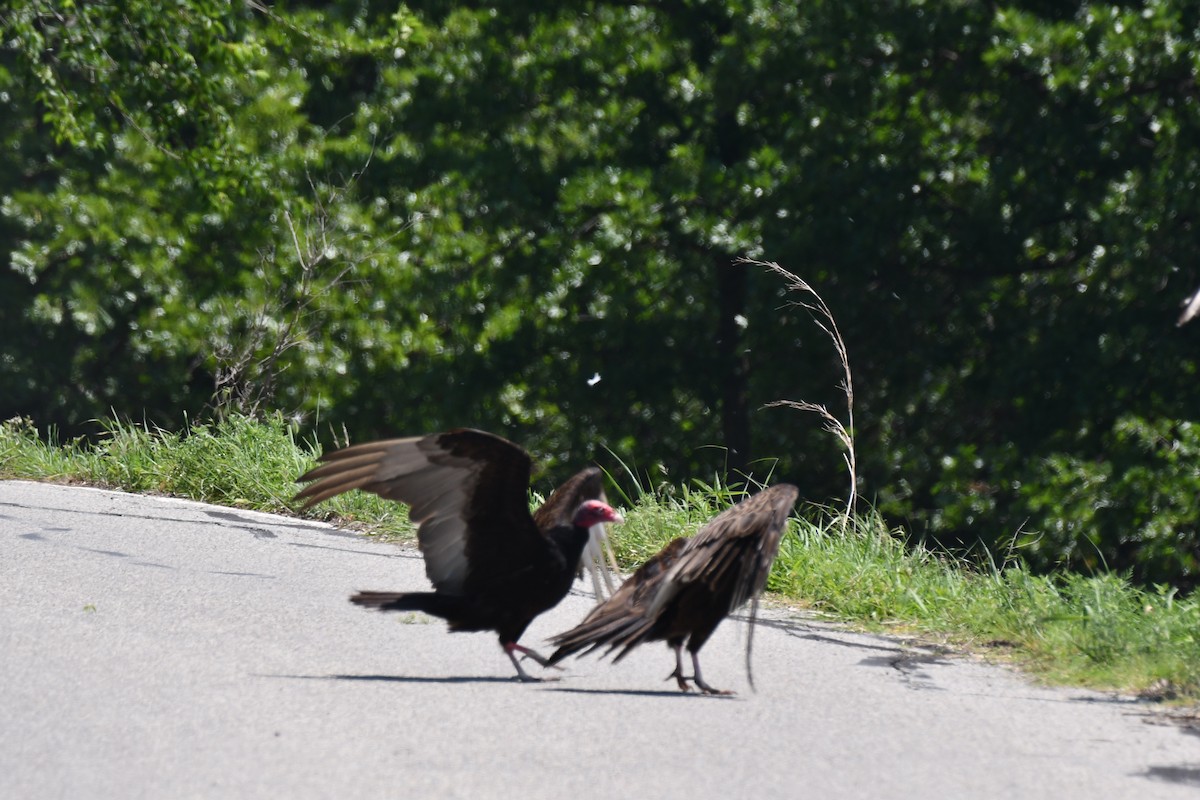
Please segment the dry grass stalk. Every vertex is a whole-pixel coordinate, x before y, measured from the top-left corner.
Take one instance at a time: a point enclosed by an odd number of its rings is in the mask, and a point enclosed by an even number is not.
[[[817,414],[823,421],[825,430],[835,435],[844,447],[843,459],[849,474],[850,488],[846,504],[846,516],[852,519],[856,511],[858,492],[857,464],[853,433],[854,424],[853,417],[854,391],[847,349],[832,312],[816,290],[804,280],[776,263],[742,258],[738,262],[766,268],[786,280],[789,291],[809,296],[812,300],[790,300],[789,304],[806,309],[812,316],[814,322],[830,337],[843,369],[843,378],[839,386],[846,398],[847,408],[847,419],[845,424],[829,411],[826,406],[808,401],[780,400],[768,403],[766,407],[786,407]]]

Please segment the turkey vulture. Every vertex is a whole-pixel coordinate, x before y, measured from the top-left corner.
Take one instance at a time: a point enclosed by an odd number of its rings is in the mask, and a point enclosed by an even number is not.
[[[322,464],[298,478],[299,482],[315,481],[298,493],[295,499],[305,499],[304,508],[355,488],[408,504],[433,592],[360,592],[350,598],[353,603],[383,611],[421,611],[445,619],[451,631],[494,631],[522,681],[535,681],[522,669],[515,652],[548,666],[544,657],[516,642],[531,621],[563,599],[581,568],[586,550],[591,571],[608,576],[601,549],[605,523],[623,520],[606,502],[599,469],[583,469],[558,488],[532,516],[529,510],[530,455],[518,445],[492,434],[472,429],[457,429],[442,433],[364,443],[323,455]]]
[[[672,675],[682,691],[689,691],[689,679],[705,694],[730,694],[710,687],[702,678],[697,654],[722,620],[747,599],[752,599],[751,626],[747,644],[747,670],[751,685],[750,646],[759,593],[764,587],[790,512],[800,492],[794,485],[779,484],[753,495],[716,516],[690,538],[677,538],[639,568],[609,599],[599,604],[577,627],[551,638],[557,649],[548,660],[552,665],[569,655],[607,646],[606,654],[618,649],[617,662],[640,643],[664,639],[675,652],[676,666]],[[681,649],[686,639],[695,673],[690,679],[683,674]]]

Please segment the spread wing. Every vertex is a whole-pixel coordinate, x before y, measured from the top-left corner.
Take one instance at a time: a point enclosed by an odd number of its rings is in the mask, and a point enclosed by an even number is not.
[[[461,595],[472,572],[497,574],[522,567],[529,551],[545,544],[528,509],[528,496],[531,462],[528,453],[511,441],[474,429],[456,429],[445,433],[364,443],[323,455],[322,464],[297,480],[312,483],[297,494],[295,499],[305,499],[305,508],[352,489],[359,489],[410,505],[409,517],[418,527],[418,543],[424,557],[427,575],[437,591]],[[478,583],[482,575],[476,574],[470,583]]]
[[[687,546],[688,538],[680,537],[672,541],[635,571],[612,596],[595,607],[581,623],[571,630],[554,636],[551,640],[558,648],[550,658],[551,664],[579,651],[587,652],[604,645],[609,645],[609,651],[621,647],[628,648],[641,641],[656,621],[646,613],[665,576]]]
[[[619,649],[617,661],[639,644],[648,640],[682,638],[699,630],[705,638],[719,620],[748,599],[753,598],[752,621],[757,607],[757,595],[764,587],[789,515],[799,493],[797,487],[782,483],[751,496],[710,520],[691,538],[676,538],[632,575],[611,598],[596,607],[578,626],[550,639],[558,648],[549,660],[552,664],[571,654],[606,646],[609,653]],[[749,674],[753,624],[747,638],[747,669]]]
[[[558,487],[534,513],[534,520],[539,530],[543,531],[572,524],[573,516],[579,505],[588,500],[597,500],[607,503],[601,471],[594,466],[579,472]],[[613,551],[607,537],[606,524],[600,523],[589,528],[589,540],[582,555],[577,574],[581,578],[585,568],[590,575],[595,595],[598,600],[614,593],[613,574],[619,572]]]
[[[764,490],[738,503],[712,519],[699,530],[662,581],[648,610],[653,615],[684,588],[699,585],[714,593],[730,592],[729,612],[760,592],[764,587],[790,512],[799,494],[797,487],[787,484],[780,484]]]
[[[748,680],[753,688],[751,665],[752,642],[759,595],[765,587],[789,515],[799,495],[798,487],[788,484],[778,484],[749,497],[714,518],[697,533],[663,580],[650,604],[649,615],[656,616],[661,608],[685,588],[694,590],[699,587],[713,595],[730,597],[725,614],[731,612],[748,599],[752,599],[746,646],[746,664]]]

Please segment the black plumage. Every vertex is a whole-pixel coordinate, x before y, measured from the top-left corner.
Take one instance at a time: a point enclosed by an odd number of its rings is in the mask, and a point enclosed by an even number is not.
[[[343,492],[359,489],[408,504],[433,592],[360,592],[349,599],[356,604],[384,611],[416,610],[446,619],[451,631],[496,631],[521,680],[534,680],[522,668],[516,653],[521,653],[547,667],[546,658],[517,643],[530,621],[562,600],[584,564],[593,570],[597,587],[608,577],[602,550],[605,523],[622,521],[619,515],[606,503],[599,469],[586,468],[558,487],[534,514],[529,511],[530,455],[518,445],[495,435],[471,429],[458,429],[443,433],[360,444],[323,455],[322,464],[297,480],[312,483],[297,494],[306,508]]]
[[[725,694],[703,681],[697,654],[723,619],[747,600],[752,600],[752,621],[757,608],[757,598],[765,586],[789,514],[798,496],[797,487],[782,483],[759,492],[714,517],[691,538],[677,538],[639,568],[610,598],[597,606],[579,625],[550,639],[558,647],[548,661],[553,664],[568,656],[607,646],[606,654],[617,650],[616,662],[642,642],[665,641],[675,651],[676,663],[673,676],[681,690],[689,691],[689,679],[704,693]],[[683,674],[681,651],[685,642],[690,653],[694,672],[690,678]],[[747,670],[753,687],[750,665],[751,638],[747,641]]]

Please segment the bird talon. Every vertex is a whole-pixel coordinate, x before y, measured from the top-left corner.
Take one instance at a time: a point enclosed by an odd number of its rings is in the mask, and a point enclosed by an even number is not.
[[[544,677],[531,676],[527,673],[522,672],[512,677],[518,681],[524,683],[559,682],[562,679],[556,676]]]
[[[694,679],[698,688],[706,695],[723,696],[731,696],[736,694],[736,692],[732,690],[719,690],[701,681]]]
[[[679,689],[684,692],[690,692],[691,688],[686,681],[690,680],[686,676],[682,675],[678,668],[665,678],[664,677],[664,682],[674,678],[676,681]]]

